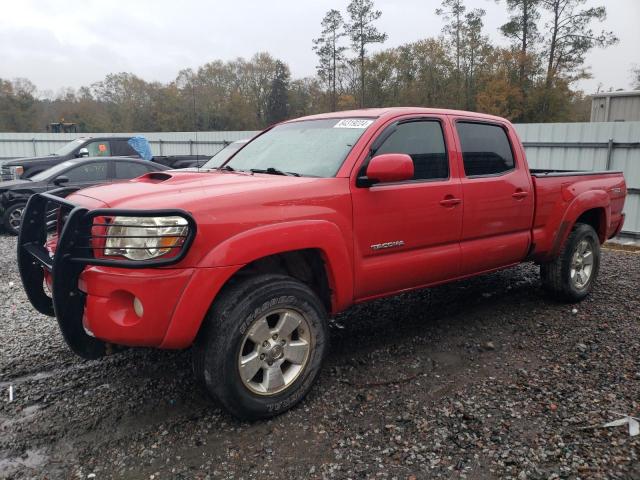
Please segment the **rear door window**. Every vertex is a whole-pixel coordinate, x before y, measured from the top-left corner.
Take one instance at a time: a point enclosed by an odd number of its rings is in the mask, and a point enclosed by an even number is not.
[[[125,162],[119,161],[115,163],[115,179],[128,179],[135,178],[149,172],[150,170],[146,165],[142,165],[138,163],[130,162]]]
[[[456,126],[461,145],[465,174],[468,177],[487,176],[500,174],[515,169],[513,152],[506,132],[502,127],[497,125],[471,122],[457,122]]]
[[[112,154],[115,156],[133,156],[138,157],[139,155],[128,143],[127,139],[121,139],[123,140],[117,139],[119,140],[113,140],[110,142],[112,147]]]
[[[428,180],[447,179],[449,175],[449,163],[443,133],[440,122],[436,120],[417,120],[399,124],[396,129],[382,144],[376,151],[375,156],[390,153],[401,153],[409,155],[412,159],[414,164],[414,175],[413,180]]]
[[[106,161],[101,163],[92,163],[84,164],[69,170],[62,174],[67,177],[71,183],[80,183],[85,182],[106,181],[108,178],[108,165]]]

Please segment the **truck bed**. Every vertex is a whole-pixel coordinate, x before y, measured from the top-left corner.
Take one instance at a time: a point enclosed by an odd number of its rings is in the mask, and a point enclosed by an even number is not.
[[[595,205],[588,214],[604,227],[601,231],[601,243],[617,234],[622,226],[624,216],[622,212],[626,193],[626,187],[622,171],[573,171],[532,169],[531,174],[536,194],[536,199],[533,226],[534,259],[542,261],[547,260],[555,254],[568,234],[572,224],[569,220],[575,211],[585,212],[585,205]]]

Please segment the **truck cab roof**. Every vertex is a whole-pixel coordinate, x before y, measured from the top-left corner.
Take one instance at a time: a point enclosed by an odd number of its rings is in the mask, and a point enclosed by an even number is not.
[[[340,118],[350,117],[367,118],[386,118],[404,115],[448,115],[470,117],[502,123],[507,122],[504,118],[492,115],[482,113],[458,110],[420,107],[389,107],[387,108],[369,108],[331,112],[307,116],[288,121],[287,123],[306,120]]]

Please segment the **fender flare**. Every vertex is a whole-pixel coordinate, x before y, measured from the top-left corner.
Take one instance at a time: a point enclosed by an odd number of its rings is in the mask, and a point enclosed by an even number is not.
[[[555,257],[568,237],[578,218],[587,211],[595,209],[603,209],[605,214],[604,225],[597,233],[602,243],[606,240],[607,226],[610,222],[611,212],[609,195],[603,190],[590,190],[577,195],[568,206],[561,221],[553,242],[551,252],[551,257]]]
[[[243,266],[261,258],[297,250],[314,249],[320,250],[326,266],[329,285],[332,291],[332,311],[337,312],[351,305],[354,294],[352,257],[343,233],[336,224],[325,220],[296,220],[260,226],[240,233],[220,243],[200,261],[198,267],[214,267]]]

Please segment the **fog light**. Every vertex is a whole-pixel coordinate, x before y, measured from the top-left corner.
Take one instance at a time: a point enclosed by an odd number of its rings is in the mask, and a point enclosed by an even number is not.
[[[133,303],[133,307],[135,312],[137,316],[141,318],[143,315],[144,311],[142,303],[137,297],[134,297]]]

